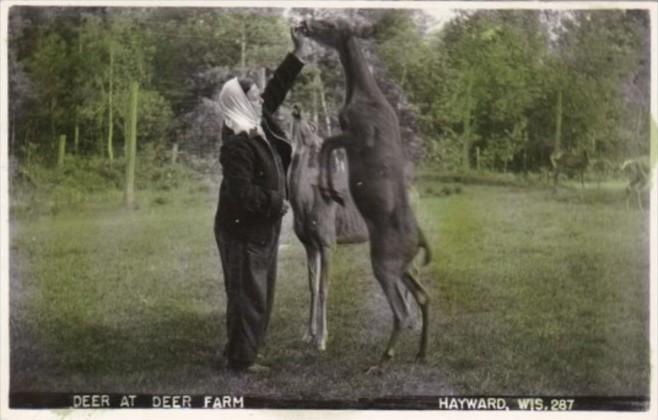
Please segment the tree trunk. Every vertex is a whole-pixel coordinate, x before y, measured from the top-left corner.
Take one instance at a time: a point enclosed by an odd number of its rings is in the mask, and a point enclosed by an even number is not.
[[[30,143],[31,139],[30,133],[31,131],[28,124],[28,128],[25,131],[23,143],[23,149],[25,154],[25,158],[26,162],[28,165],[32,163],[32,148]]]
[[[76,118],[74,130],[74,153],[77,155],[79,151],[79,125],[77,113],[76,114]]]
[[[105,127],[104,126],[103,115],[102,113],[98,115],[97,125],[97,133],[98,137],[97,142],[98,151],[100,155],[100,157],[104,157],[105,140],[103,136],[104,131]]]
[[[635,111],[637,115],[635,125],[633,133],[635,139],[639,139],[641,136],[643,121],[647,116],[643,109],[639,109]],[[637,145],[632,152],[633,155],[642,153],[642,150],[637,150]],[[648,128],[651,130],[651,127]]]
[[[476,170],[479,171],[480,171],[480,148],[478,147],[475,148],[476,158]]]
[[[9,124],[10,122],[11,130],[9,144],[9,150],[14,153],[15,157],[17,153],[16,149],[16,130],[15,125],[16,127],[15,110],[11,108],[11,114]]]
[[[178,143],[176,142],[174,142],[172,147],[171,158],[171,162],[172,164],[176,164],[177,163],[178,151]]]
[[[466,103],[463,114],[463,147],[462,154],[463,152],[462,160],[463,158],[462,166],[464,171],[466,172],[470,171],[470,152],[471,130],[472,99],[473,79],[470,75],[467,82]]]
[[[317,74],[317,80],[320,99],[322,110],[324,117],[326,128],[326,133],[327,137],[332,136],[331,121],[330,114],[327,106],[325,90],[323,81],[319,72]]]
[[[57,167],[61,167],[63,165],[65,156],[66,146],[66,136],[67,135],[63,134],[59,136],[58,141]]]
[[[107,149],[107,153],[109,161],[113,162],[114,157],[113,148],[113,73],[114,55],[114,51],[112,43],[110,43],[109,51],[110,55],[109,72],[109,83],[108,106],[108,126]]]
[[[56,102],[55,98],[51,98],[50,105],[50,124],[51,138],[55,141],[57,140],[56,136],[56,132],[55,115]]]
[[[558,91],[556,110],[556,117],[555,140],[553,153],[556,154],[561,151],[561,142],[562,120],[562,90]]]
[[[137,82],[133,81],[130,86],[130,111],[129,116],[130,120],[128,140],[128,154],[126,158],[126,171],[124,195],[124,203],[126,207],[133,208],[135,203],[134,196],[134,188],[136,157],[137,131],[137,110],[139,86]]]
[[[74,153],[77,155],[79,151],[79,119],[81,104],[77,104],[75,107],[75,112],[74,135]],[[81,35],[82,31],[80,29],[78,32],[78,57],[82,57],[82,39]]]
[[[642,119],[644,117],[643,112],[639,111],[641,112],[637,112],[636,122],[635,123],[634,134],[635,138],[639,138],[641,125]]]
[[[319,128],[318,104],[318,90],[313,85],[312,92],[312,120],[315,126]]]
[[[595,135],[591,135],[591,150],[594,155],[597,153],[598,146],[597,142],[596,137]]]
[[[523,171],[525,176],[528,177],[528,156],[529,138],[528,121],[526,115],[523,118],[523,133],[522,131],[523,139]]]
[[[265,67],[262,67],[258,69],[256,83],[260,91],[263,92],[265,88],[266,84],[266,71]]]
[[[241,34],[240,47],[240,62],[241,76],[245,78],[247,70],[246,65],[246,50],[247,46],[246,31],[245,27],[243,26]]]

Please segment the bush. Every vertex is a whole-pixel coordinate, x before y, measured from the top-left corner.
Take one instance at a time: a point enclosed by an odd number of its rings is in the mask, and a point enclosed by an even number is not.
[[[14,214],[29,213],[54,213],[64,208],[80,208],[95,201],[104,201],[108,193],[120,197],[125,183],[125,162],[123,158],[116,159],[111,164],[107,159],[96,157],[82,157],[68,156],[61,168],[39,164],[27,164],[15,163],[11,175],[11,209]],[[139,191],[151,190],[170,191],[197,181],[203,176],[183,164],[171,164],[162,151],[156,147],[146,147],[138,156],[135,188]]]

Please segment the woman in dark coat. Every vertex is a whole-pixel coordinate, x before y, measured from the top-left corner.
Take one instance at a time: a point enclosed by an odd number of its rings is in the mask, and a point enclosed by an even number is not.
[[[288,54],[277,69],[261,95],[256,85],[248,80],[230,79],[221,89],[219,100],[224,117],[220,155],[223,177],[220,190],[214,230],[223,269],[227,300],[227,342],[224,352],[230,369],[249,372],[264,372],[269,368],[255,363],[259,348],[266,333],[272,309],[276,276],[278,244],[282,217],[289,207],[286,195],[285,175],[291,158],[291,147],[285,138],[284,132],[274,120],[273,114],[283,101],[303,66],[302,55],[306,48],[304,39],[296,29],[291,29],[291,36],[295,46],[294,52]]]

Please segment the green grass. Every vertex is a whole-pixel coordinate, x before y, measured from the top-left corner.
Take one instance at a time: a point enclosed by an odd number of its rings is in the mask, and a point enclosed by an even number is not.
[[[195,187],[140,194],[140,208],[130,212],[117,206],[120,194],[106,194],[107,205],[11,218],[11,385],[13,391],[205,392],[301,398],[347,398],[361,396],[463,394],[648,395],[649,381],[648,304],[649,239],[646,213],[625,210],[619,186],[590,187],[584,192],[566,187],[554,194],[547,188],[465,185],[461,193],[443,197],[425,193],[429,189],[439,190],[443,184],[424,179],[418,187],[421,194],[419,219],[433,246],[434,261],[420,273],[432,299],[430,352],[425,366],[413,363],[419,337],[418,331],[404,331],[396,357],[382,376],[364,375],[361,371],[379,358],[391,329],[391,313],[371,272],[366,245],[340,246],[334,255],[329,303],[329,342],[327,351],[320,354],[301,340],[307,323],[309,296],[303,250],[290,230],[289,218],[283,232],[275,309],[263,357],[275,370],[265,377],[239,377],[218,368],[224,337],[225,296],[212,229],[216,189]]]
[[[451,374],[447,379],[456,387],[470,393],[535,394],[640,395],[647,393],[649,360],[648,341],[648,220],[639,212],[628,212],[620,205],[598,203],[600,191],[587,191],[583,198],[578,191],[560,191],[556,197],[545,191],[527,191],[523,189],[471,187],[463,194],[443,201],[433,200],[423,207],[422,222],[433,239],[437,255],[433,275],[438,288],[437,314],[434,319],[442,325],[434,333],[434,362],[445,366]]]

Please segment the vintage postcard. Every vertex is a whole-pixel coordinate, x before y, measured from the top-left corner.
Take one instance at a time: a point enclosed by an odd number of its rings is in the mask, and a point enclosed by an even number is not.
[[[243,1],[8,1],[0,4],[0,344],[0,418],[164,418],[233,416],[245,418],[424,417],[654,418],[658,415],[656,281],[657,42],[658,5],[647,1],[621,2]]]

